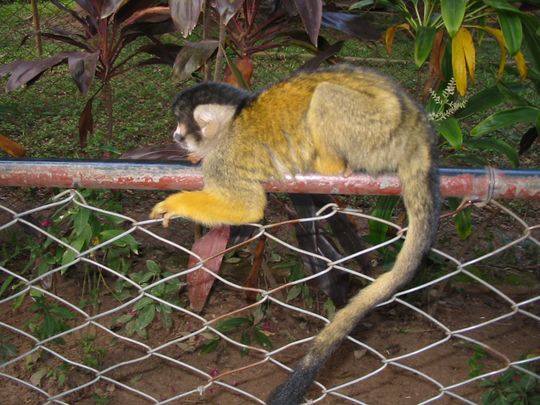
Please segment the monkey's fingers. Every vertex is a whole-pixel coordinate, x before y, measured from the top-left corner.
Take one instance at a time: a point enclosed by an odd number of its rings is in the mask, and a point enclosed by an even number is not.
[[[150,214],[150,218],[152,219],[156,219],[163,218],[163,222],[162,223],[163,227],[168,227],[169,221],[171,217],[171,214],[167,212],[165,201],[162,201],[154,206]]]

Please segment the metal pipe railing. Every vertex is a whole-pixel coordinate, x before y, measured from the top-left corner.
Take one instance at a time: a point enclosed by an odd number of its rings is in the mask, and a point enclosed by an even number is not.
[[[200,189],[203,184],[202,173],[199,166],[184,162],[128,160],[68,160],[2,159],[0,163],[0,186],[80,188],[93,188],[158,190],[189,190]],[[448,197],[464,197],[474,200],[486,200],[492,198],[540,199],[540,169],[495,169],[487,166],[486,168],[440,168],[442,195]],[[373,176],[361,173],[355,173],[349,177],[335,176],[324,176],[316,174],[304,174],[286,178],[279,181],[275,180],[265,183],[266,190],[272,192],[297,192],[345,194],[396,195],[400,192],[399,178],[394,174],[384,174]]]

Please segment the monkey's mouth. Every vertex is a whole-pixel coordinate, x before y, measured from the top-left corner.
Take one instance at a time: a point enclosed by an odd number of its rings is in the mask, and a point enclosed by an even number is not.
[[[176,144],[182,149],[186,150],[188,153],[190,150],[189,146],[185,139],[178,140],[175,136],[173,139]]]

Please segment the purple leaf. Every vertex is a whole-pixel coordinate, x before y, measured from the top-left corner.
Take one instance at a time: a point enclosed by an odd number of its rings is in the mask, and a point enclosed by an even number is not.
[[[164,64],[168,65],[173,66],[175,60],[177,55],[183,47],[176,44],[166,44],[162,43],[156,39],[156,43],[145,45],[140,47],[138,51],[150,54],[156,57],[140,63],[143,64]]]
[[[197,24],[204,2],[203,0],[169,0],[170,12],[172,19],[184,37],[184,38],[191,34],[192,31]]]
[[[86,25],[86,22],[76,11],[66,7],[66,6],[59,1],[57,0],[51,0],[52,3],[57,7],[65,12],[69,13],[73,17],[77,20],[83,25]]]
[[[44,32],[40,35],[44,38],[47,38],[55,40],[61,42],[76,46],[87,51],[91,51],[91,49],[89,45],[84,42],[77,40],[70,36],[58,34],[48,32]]]
[[[235,15],[244,2],[244,0],[216,0],[216,8],[219,14],[223,19],[225,26],[229,22],[231,18]]]
[[[313,58],[309,60],[303,65],[296,71],[310,71],[314,70],[319,67],[322,62],[336,55],[341,49],[343,47],[344,41],[339,41],[326,47],[316,54]]]
[[[316,45],[320,29],[322,17],[322,6],[323,8],[322,0],[294,0],[299,14],[301,19],[308,34],[312,43]]]
[[[101,13],[100,17],[102,18],[106,18],[113,14],[117,12],[119,8],[120,8],[127,2],[124,0],[104,0],[103,5],[101,9]]]
[[[70,55],[74,55],[79,53],[63,53],[44,59],[32,61],[16,61],[10,64],[6,65],[0,67],[0,77],[7,75],[11,75],[6,86],[6,91],[12,91],[22,86],[31,84],[39,78],[45,71],[65,62]]]
[[[521,155],[529,150],[537,139],[540,139],[539,137],[539,133],[537,127],[531,127],[522,137],[520,141],[519,150],[519,154]]]
[[[68,64],[71,75],[77,86],[83,95],[86,95],[95,75],[96,68],[99,57],[99,52],[95,52],[93,53],[84,53],[71,55],[68,59]]]
[[[364,15],[357,15],[338,12],[331,12],[325,11],[322,15],[322,25],[326,27],[335,29],[364,40],[369,40],[373,41],[381,38],[381,34],[368,20]]]
[[[101,0],[75,0],[76,3],[91,16],[95,17],[99,17],[101,12],[101,9],[103,5],[103,1]]]
[[[212,40],[204,40],[196,43],[191,43],[187,42],[179,52],[175,60],[173,68],[173,79],[180,81],[185,80],[190,78],[193,72],[199,69],[212,55],[216,50],[218,46],[218,41]]]
[[[144,160],[173,160],[175,161],[186,160],[186,164],[188,163],[187,158],[189,152],[179,147],[178,143],[169,143],[171,144],[143,146],[123,153],[119,158],[121,159]]]

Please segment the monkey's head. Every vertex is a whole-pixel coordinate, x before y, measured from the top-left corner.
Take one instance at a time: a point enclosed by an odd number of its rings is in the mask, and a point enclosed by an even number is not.
[[[177,126],[173,134],[173,138],[181,147],[202,158],[211,151],[222,135],[226,133],[231,122],[236,115],[250,99],[250,93],[222,83],[208,82],[194,86],[179,93],[176,97],[173,104],[173,113],[177,121]]]

